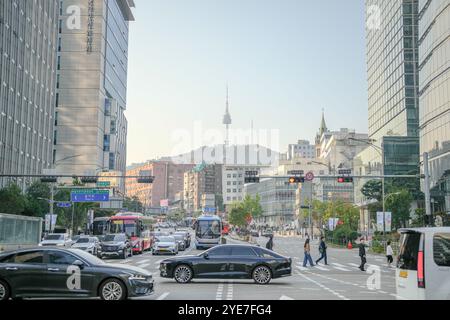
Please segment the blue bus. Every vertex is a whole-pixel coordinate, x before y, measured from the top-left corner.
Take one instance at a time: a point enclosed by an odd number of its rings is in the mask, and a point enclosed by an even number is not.
[[[222,235],[222,221],[219,216],[211,215],[201,215],[196,221],[194,225],[195,235],[195,243],[196,249],[201,249],[210,248],[220,244]]]

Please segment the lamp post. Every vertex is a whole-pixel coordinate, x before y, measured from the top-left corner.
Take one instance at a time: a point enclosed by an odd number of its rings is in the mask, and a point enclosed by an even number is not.
[[[351,137],[349,140],[366,143],[367,144],[375,149],[380,155],[382,159],[382,166],[381,170],[382,182],[382,195],[383,217],[383,239],[385,243],[386,241],[386,235],[385,214],[386,210],[385,203],[385,157],[384,146],[380,147],[376,145],[375,144],[376,140],[370,139],[369,140],[359,139]]]

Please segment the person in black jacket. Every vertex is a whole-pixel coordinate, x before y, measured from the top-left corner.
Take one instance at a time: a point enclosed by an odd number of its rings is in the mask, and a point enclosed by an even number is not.
[[[324,259],[325,265],[328,265],[327,260],[327,247],[324,239],[326,238],[322,237],[321,238],[319,247],[319,251],[321,255],[321,257],[316,261],[316,265],[317,264],[322,260]]]
[[[359,244],[359,255],[361,259],[361,264],[359,268],[359,269],[364,272],[365,270],[365,268],[364,267],[367,262],[366,257],[366,246],[362,237]]]
[[[271,235],[270,237],[269,235],[269,240],[266,245],[266,248],[269,250],[273,250],[273,235]]]

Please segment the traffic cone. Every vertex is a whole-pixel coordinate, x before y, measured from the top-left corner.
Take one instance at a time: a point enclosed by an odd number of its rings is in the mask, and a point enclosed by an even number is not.
[[[352,243],[350,240],[348,243],[348,248],[349,250],[353,249]]]

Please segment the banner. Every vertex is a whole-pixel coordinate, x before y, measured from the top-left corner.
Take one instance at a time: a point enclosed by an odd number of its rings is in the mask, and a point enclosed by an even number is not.
[[[55,215],[51,216],[50,214],[46,214],[45,217],[45,230],[48,232],[50,232],[55,229],[55,228],[57,221],[57,215]],[[50,217],[52,217],[51,222],[51,231],[50,228]]]
[[[384,216],[383,213],[384,212],[377,212],[377,231],[379,232],[383,232],[385,228],[386,233],[387,232],[391,232],[392,230],[392,213],[390,212],[385,212]]]
[[[339,218],[330,218],[328,222],[328,227],[330,231],[334,231],[339,224]]]

